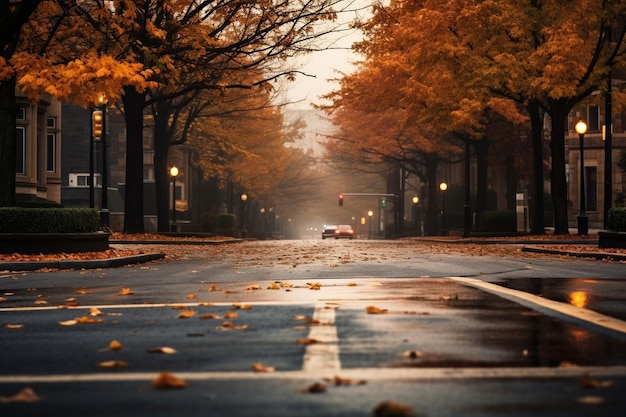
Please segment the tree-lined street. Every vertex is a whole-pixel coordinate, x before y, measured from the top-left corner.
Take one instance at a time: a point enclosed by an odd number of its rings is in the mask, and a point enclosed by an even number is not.
[[[505,255],[491,244],[473,255],[436,243],[401,241],[340,241],[303,240],[251,242],[206,247],[186,245],[178,260],[170,259],[114,269],[9,273],[1,274],[0,398],[1,415],[54,415],[79,413],[87,415],[254,415],[369,416],[384,401],[395,401],[422,415],[452,416],[545,415],[623,415],[626,405],[620,393],[626,381],[626,322],[623,264],[530,254]],[[183,381],[184,388],[157,389],[153,380],[164,371]],[[39,397],[37,402],[16,403],[10,398],[27,386]]]

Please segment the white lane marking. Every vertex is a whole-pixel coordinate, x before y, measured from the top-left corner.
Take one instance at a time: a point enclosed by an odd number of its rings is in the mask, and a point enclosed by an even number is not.
[[[461,277],[451,277],[451,279],[469,286],[475,287],[531,308],[536,310],[538,309],[551,310],[561,314],[594,324],[601,327],[622,333],[626,333],[626,322],[609,316],[604,315],[588,309],[578,307],[565,303],[551,300],[522,291],[510,289],[505,287],[476,279]]]
[[[335,324],[335,306],[330,306],[326,304],[317,304],[312,318],[320,323],[311,325],[308,338],[320,341],[322,343],[315,343],[307,345],[303,360],[303,371],[307,372],[312,371],[339,371],[341,368],[339,357],[339,352],[337,330]]]
[[[579,377],[586,374],[593,376],[626,376],[626,366],[613,366],[607,367],[582,366],[576,367],[551,368],[547,367],[519,368],[515,367],[491,368],[357,368],[341,370],[341,377],[357,380],[377,381],[394,380],[416,381],[431,380],[455,380],[489,378],[501,379],[508,378],[564,378]],[[120,382],[125,381],[150,381],[157,376],[158,372],[142,372],[134,373],[114,372],[116,373],[37,375],[12,375],[0,376],[0,384],[29,383]],[[283,379],[294,380],[305,380],[331,378],[337,375],[330,371],[322,369],[315,372],[301,370],[291,371],[278,371],[269,373],[247,372],[170,372],[178,377],[188,381],[235,380]]]

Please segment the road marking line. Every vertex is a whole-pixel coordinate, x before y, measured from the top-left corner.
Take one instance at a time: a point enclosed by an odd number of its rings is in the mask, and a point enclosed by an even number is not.
[[[551,368],[547,367],[519,368],[515,367],[493,368],[354,368],[341,370],[341,377],[345,378],[371,381],[400,380],[410,381],[439,380],[454,380],[488,378],[512,379],[527,378],[573,378],[580,377],[586,374],[597,377],[626,376],[626,366],[605,367],[601,366],[582,366],[578,367]],[[66,383],[150,381],[156,377],[159,372],[140,372],[132,373],[114,372],[116,373],[36,375],[12,375],[0,376],[0,384],[31,383]],[[269,373],[247,372],[170,372],[178,377],[189,381],[283,379],[294,380],[306,380],[331,378],[337,375],[326,369],[320,369],[314,372],[301,370],[289,371],[278,371]]]
[[[626,334],[626,322],[606,315],[601,314],[589,309],[577,307],[569,304],[548,299],[528,293],[523,291],[510,289],[502,286],[472,278],[458,277],[449,277],[453,280],[469,286],[475,287],[536,310],[549,310],[614,331]]]
[[[303,360],[303,371],[339,371],[341,367],[339,356],[337,329],[335,325],[335,308],[324,304],[317,304],[312,319],[316,320],[320,323],[311,325],[308,338],[320,341],[322,343],[315,343],[307,345]]]

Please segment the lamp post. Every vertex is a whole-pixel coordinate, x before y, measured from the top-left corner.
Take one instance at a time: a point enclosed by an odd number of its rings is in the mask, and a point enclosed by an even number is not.
[[[413,196],[412,198],[412,202],[414,210],[414,231],[416,236],[421,236],[419,225],[418,213],[418,209],[419,197],[417,196]]]
[[[587,130],[587,125],[581,118],[574,127],[579,136],[580,170],[580,209],[578,217],[578,235],[588,235],[588,218],[586,214],[586,204],[584,170],[584,135]]]
[[[371,234],[372,218],[373,214],[374,214],[372,210],[369,210],[367,213],[367,214],[369,218],[369,224],[368,235],[368,239],[371,239]]]
[[[169,174],[172,179],[172,219],[171,232],[177,232],[176,223],[176,178],[179,174],[179,170],[174,164],[169,170]]]
[[[107,100],[106,95],[100,94],[97,100],[97,105],[100,109],[93,112],[92,120],[93,138],[96,140],[100,140],[102,148],[102,190],[100,216],[100,222],[102,227],[108,228],[110,225],[110,214],[108,208],[108,178],[107,145],[107,128],[106,124],[107,104]],[[91,179],[93,182],[93,177]]]
[[[442,192],[442,212],[441,210],[442,218],[442,226],[441,235],[443,236],[447,236],[448,232],[446,228],[446,207],[445,209],[446,198],[445,196],[448,186],[446,182],[441,182],[439,186],[439,187]]]
[[[248,198],[247,194],[243,193],[242,193],[240,197],[241,201],[241,209],[240,218],[241,216],[240,226],[242,230],[242,237],[246,237],[245,234],[245,205]]]

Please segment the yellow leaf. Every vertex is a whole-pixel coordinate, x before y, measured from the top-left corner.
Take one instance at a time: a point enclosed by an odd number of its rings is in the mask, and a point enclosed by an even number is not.
[[[218,315],[213,313],[208,313],[210,314],[205,314],[200,316],[200,319],[221,319],[222,317]]]
[[[174,354],[178,353],[177,352],[174,348],[168,347],[159,347],[155,348],[152,348],[148,349],[148,352],[151,353],[173,354]]]
[[[74,320],[69,320],[60,322],[58,323],[62,326],[73,326],[79,323],[78,322],[76,319],[72,319]]]
[[[5,325],[6,330],[7,329],[20,329],[24,327],[24,325],[22,324],[11,324],[9,323]]]
[[[252,367],[254,372],[274,372],[275,370],[275,368],[273,367],[269,367],[265,365],[262,363],[254,363]]]
[[[105,321],[102,319],[97,319],[92,317],[86,316],[82,316],[84,317],[79,317],[75,319],[77,323],[82,324],[89,324],[102,323]]]
[[[261,286],[259,285],[250,285],[245,288],[247,290],[261,290]]]
[[[42,399],[29,387],[25,387],[15,394],[11,396],[7,397],[0,396],[0,403],[33,403],[38,402]]]
[[[188,299],[194,299],[198,297],[194,294],[189,294],[185,297]]]
[[[108,361],[99,362],[97,367],[104,368],[110,368],[108,369],[117,368],[123,368],[128,367],[128,363],[124,361],[118,360],[112,360]]]
[[[177,389],[186,388],[187,384],[184,380],[173,375],[167,372],[160,372],[152,381],[152,387],[155,389]]]
[[[131,289],[127,287],[122,287],[118,294],[118,295],[122,296],[133,295],[134,293]]]
[[[321,283],[317,282],[315,283],[308,283],[306,284],[310,290],[320,290],[321,288]]]
[[[378,404],[374,410],[373,413],[375,417],[406,417],[417,416],[417,414],[414,410],[407,406],[403,404],[391,401],[385,401]]]
[[[279,290],[281,288],[280,284],[273,282],[275,283],[270,284],[267,288],[267,289],[272,290]]]
[[[224,318],[229,319],[239,318],[239,314],[238,313],[229,311],[225,313]]]
[[[196,311],[191,309],[184,309],[178,316],[178,318],[190,318],[196,315]]]
[[[366,308],[367,314],[382,314],[388,312],[388,310],[386,309],[382,309],[375,306],[367,306]]]
[[[237,304],[233,304],[232,307],[236,309],[244,310],[248,310],[252,308],[251,305],[238,303]]]
[[[114,340],[110,342],[109,347],[110,350],[121,350],[122,348],[122,346],[120,342],[116,340]]]
[[[93,307],[92,307],[89,314],[92,316],[101,316],[105,314],[97,308]]]
[[[300,338],[295,341],[299,344],[306,345],[316,344],[319,343],[323,343],[323,342],[317,339],[313,338]]]

